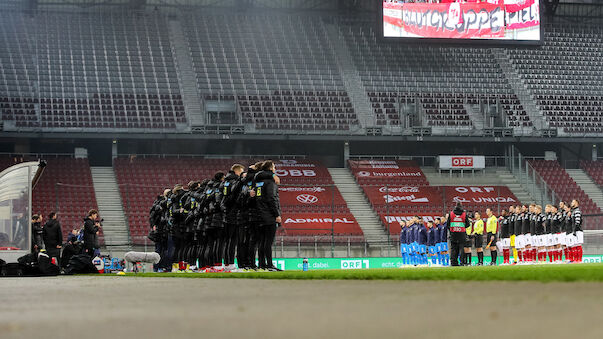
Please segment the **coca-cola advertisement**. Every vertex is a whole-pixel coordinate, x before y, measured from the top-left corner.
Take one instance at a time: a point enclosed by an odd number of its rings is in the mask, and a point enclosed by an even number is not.
[[[388,186],[383,185],[379,186],[364,186],[363,189],[369,200],[374,205],[383,205],[387,204],[396,205],[411,205],[436,204],[441,205],[443,201],[441,193],[435,187],[419,186]]]

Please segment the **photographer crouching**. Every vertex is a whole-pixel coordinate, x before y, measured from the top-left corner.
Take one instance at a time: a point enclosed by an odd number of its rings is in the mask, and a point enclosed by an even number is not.
[[[79,230],[77,229],[73,229],[67,238],[67,242],[63,245],[63,249],[60,264],[61,262],[61,268],[65,269],[70,260],[73,256],[81,253],[82,247],[82,242],[78,240]]]

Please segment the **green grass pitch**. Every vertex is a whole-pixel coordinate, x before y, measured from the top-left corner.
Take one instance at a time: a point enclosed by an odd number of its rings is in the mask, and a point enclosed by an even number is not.
[[[256,279],[307,280],[427,280],[431,281],[444,280],[477,281],[528,281],[551,282],[603,282],[603,264],[572,264],[570,265],[535,265],[523,266],[445,267],[430,268],[424,267],[410,268],[344,270],[329,270],[266,272],[227,273],[129,273],[125,276],[134,277],[169,277],[192,278],[233,278]],[[108,276],[115,276],[115,274],[104,274]]]

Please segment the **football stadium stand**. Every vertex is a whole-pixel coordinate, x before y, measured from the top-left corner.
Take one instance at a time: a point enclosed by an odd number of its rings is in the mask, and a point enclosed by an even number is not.
[[[522,135],[537,133],[540,128],[554,128],[564,136],[601,134],[603,81],[599,78],[603,65],[596,57],[601,51],[601,25],[564,25],[562,21],[544,25],[543,47],[530,49],[510,47],[497,49],[434,45],[384,44],[377,39],[373,17],[359,15],[334,18],[320,15],[263,12],[242,14],[210,9],[177,10],[172,14],[155,11],[122,12],[115,10],[98,11],[54,10],[38,11],[34,16],[8,8],[0,13],[0,43],[7,48],[0,49],[0,109],[5,130],[38,130],[153,131],[187,132],[191,130],[191,112],[186,112],[183,97],[192,92],[201,101],[206,122],[219,125],[244,125],[245,133],[363,133],[357,107],[371,107],[375,125],[387,128],[431,127],[433,134],[483,134],[485,128],[510,128]],[[366,92],[366,104],[352,104],[330,32],[334,25],[339,33]],[[169,28],[176,21],[184,37],[176,42]],[[190,68],[176,66],[181,55],[190,62]],[[191,83],[182,80],[185,69],[193,72]],[[519,75],[521,84],[513,80]]]
[[[321,20],[300,15],[217,15],[201,12],[184,15],[182,19],[186,23],[193,62],[200,92],[206,100],[211,100],[219,94],[236,95],[243,123],[252,124],[258,129],[311,130],[348,130],[359,123],[338,71],[337,64]],[[224,25],[224,22],[237,22],[237,25]]]
[[[558,194],[560,198],[568,203],[573,199],[578,199],[582,210],[584,214],[600,214],[601,210],[596,205],[571,177],[557,161],[547,160],[531,160],[530,163],[535,170],[538,171],[541,176],[554,191]]]
[[[603,70],[603,62],[598,55],[603,51],[603,31],[600,25],[578,25],[548,24],[544,29],[544,42],[542,48],[532,49],[508,49],[510,58],[537,102],[550,126],[558,129],[560,135],[570,135],[599,134],[603,132],[601,125],[603,116],[603,81],[600,75]]]
[[[0,49],[0,59],[2,63],[1,100],[4,121],[14,121],[17,127],[56,128],[62,130],[66,128],[147,129],[175,129],[177,123],[186,123],[186,119],[167,33],[165,16],[124,14],[113,12],[90,14],[85,15],[75,12],[48,12],[32,17],[17,12],[3,11],[0,15],[1,45],[10,47]]]
[[[593,180],[600,188],[603,187],[603,161],[581,161],[580,166]]]

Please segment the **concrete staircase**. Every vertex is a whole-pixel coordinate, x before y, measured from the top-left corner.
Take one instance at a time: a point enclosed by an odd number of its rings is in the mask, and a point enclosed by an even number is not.
[[[375,117],[366,91],[363,85],[359,74],[350,55],[346,42],[337,25],[324,25],[329,37],[333,49],[336,55],[338,65],[344,85],[359,119],[362,127],[368,127],[375,126]]]
[[[502,167],[496,168],[489,168],[484,171],[477,171],[474,173],[464,173],[461,177],[461,173],[456,173],[444,172],[440,173],[432,167],[421,168],[431,186],[452,186],[469,185],[486,186],[490,185],[497,186],[507,186],[514,195],[518,198],[520,203],[528,204],[533,203],[534,199],[526,189],[522,186],[514,175],[510,173],[508,169]]]
[[[566,169],[566,171],[570,176],[599,208],[603,211],[603,192],[593,180],[581,169]]]
[[[479,107],[480,106],[476,105],[464,104],[464,106],[474,127],[479,130],[483,130],[485,126],[484,115],[480,112]]]
[[[496,172],[502,184],[507,186],[510,190],[519,200],[523,204],[530,204],[535,203],[535,200],[529,192],[510,171],[506,168],[497,168]]]
[[[205,123],[205,117],[202,111],[200,94],[197,86],[197,82],[194,70],[188,43],[185,39],[186,36],[179,20],[170,20],[168,25],[170,38],[172,45],[172,50],[174,55],[179,85],[186,114],[191,126],[203,126]]]
[[[502,70],[505,77],[512,88],[528,114],[534,126],[538,129],[544,129],[549,128],[548,123],[534,100],[531,92],[527,85],[510,60],[510,57],[505,48],[492,48],[493,57],[494,56]]]
[[[116,246],[128,248],[130,243],[129,238],[129,231],[125,216],[122,202],[114,172],[112,167],[91,167],[91,172],[98,206],[100,215],[104,219],[103,226],[103,232],[106,246],[111,247],[115,250],[120,250]]]
[[[335,184],[341,193],[348,207],[360,226],[369,245],[386,245],[388,238],[387,232],[384,229],[379,217],[368,202],[361,188],[358,186],[349,170],[345,168],[328,168]]]

